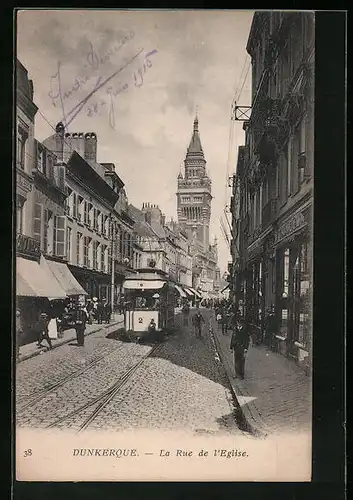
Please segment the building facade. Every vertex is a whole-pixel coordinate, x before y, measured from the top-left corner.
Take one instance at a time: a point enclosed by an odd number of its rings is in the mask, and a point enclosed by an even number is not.
[[[16,158],[16,233],[16,291],[17,307],[20,311],[23,328],[21,343],[32,341],[36,336],[35,326],[38,320],[40,312],[49,312],[54,299],[62,300],[71,294],[79,295],[85,292],[74,279],[66,264],[66,227],[65,206],[67,195],[65,179],[65,168],[54,153],[34,138],[35,115],[38,108],[33,102],[34,92],[33,84],[28,78],[27,69],[17,60],[16,71],[16,107],[17,111]]]
[[[237,171],[233,184],[232,212],[233,216],[233,286],[236,291],[236,300],[244,306],[244,314],[254,326],[263,331],[265,314],[269,307],[274,306],[276,317],[275,345],[278,351],[301,362],[307,363],[311,357],[312,232],[313,182],[314,158],[314,14],[307,12],[261,12],[254,15],[247,47],[252,62],[252,103],[250,120],[244,122],[245,146],[239,148]]]
[[[183,231],[187,234],[190,250],[193,260],[193,287],[202,292],[206,297],[210,294],[214,294],[214,282],[219,283],[219,271],[217,275],[217,264],[218,258],[216,240],[211,246],[209,233],[211,214],[211,206],[212,196],[211,192],[212,182],[206,171],[206,162],[200,138],[198,117],[196,116],[194,121],[193,132],[184,163],[184,174],[179,172],[177,183],[177,211],[178,223]]]
[[[121,285],[127,272],[131,272],[133,264],[133,222],[126,212],[127,205],[124,201],[123,182],[117,174],[113,163],[97,163],[97,137],[95,133],[66,133],[63,124],[59,123],[56,128],[56,133],[44,141],[47,148],[54,152],[66,170],[66,180],[67,198],[65,210],[66,218],[66,256],[70,269],[75,277],[90,296],[110,300],[115,306],[119,298]],[[123,200],[119,203],[121,192]]]
[[[192,257],[190,254],[189,242],[186,233],[182,231],[178,224],[174,220],[167,222],[166,226],[170,233],[170,238],[173,240],[175,249],[176,269],[176,281],[182,285],[184,285],[187,287],[192,287]]]
[[[24,247],[26,240],[28,248],[33,234],[33,226],[31,222],[33,218],[33,205],[29,199],[31,195],[33,187],[33,171],[36,165],[36,161],[35,156],[36,148],[34,136],[35,116],[38,109],[33,100],[34,89],[32,80],[28,79],[28,73],[25,67],[17,59],[16,68],[16,162],[15,166],[16,178],[16,230],[18,235],[22,235],[19,242]],[[37,249],[35,253],[39,252],[37,243],[32,242],[33,250]],[[25,240],[24,236],[28,236]]]

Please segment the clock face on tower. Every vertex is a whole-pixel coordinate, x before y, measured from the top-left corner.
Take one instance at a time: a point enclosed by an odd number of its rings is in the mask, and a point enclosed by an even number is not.
[[[201,144],[198,126],[198,119],[196,115],[194,122],[193,132],[184,163],[184,176],[181,172],[178,177],[177,200],[178,222],[183,225],[191,238],[207,249],[209,245],[209,228],[211,213],[211,181],[206,172],[206,162]]]

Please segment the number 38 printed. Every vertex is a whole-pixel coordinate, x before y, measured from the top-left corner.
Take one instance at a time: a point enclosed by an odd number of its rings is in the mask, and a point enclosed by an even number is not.
[[[32,456],[32,449],[28,449],[24,450],[24,457],[27,457]]]

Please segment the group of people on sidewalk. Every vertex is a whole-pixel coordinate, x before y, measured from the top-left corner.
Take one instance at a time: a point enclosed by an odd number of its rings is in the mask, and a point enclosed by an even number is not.
[[[67,299],[60,307],[48,301],[48,307],[34,315],[34,319],[29,327],[31,334],[36,340],[37,348],[43,348],[43,340],[48,344],[49,349],[52,349],[52,338],[62,338],[66,329],[74,328],[76,332],[77,342],[78,346],[83,346],[86,324],[91,324],[95,321],[99,324],[105,323],[109,324],[111,317],[111,305],[106,299],[100,300],[95,297],[92,299],[87,299],[85,303],[76,301],[72,298]],[[20,348],[28,332],[28,327],[22,316],[21,309],[17,305],[16,312],[16,359],[19,359],[20,353]],[[53,320],[56,333],[54,337],[50,335],[50,330]]]

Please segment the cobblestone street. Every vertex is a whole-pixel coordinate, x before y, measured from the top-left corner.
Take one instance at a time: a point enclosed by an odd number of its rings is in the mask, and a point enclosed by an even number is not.
[[[108,337],[109,331],[102,330],[87,337],[84,348],[79,348],[72,343],[66,344],[48,353],[24,361],[17,366],[16,394],[17,400],[17,426],[22,427],[42,428],[53,427],[78,431],[94,410],[101,409],[86,428],[115,430],[137,428],[147,428],[182,429],[210,433],[227,432],[240,433],[234,418],[234,405],[224,370],[218,359],[208,331],[209,311],[201,310],[206,320],[202,339],[196,339],[191,326],[191,313],[188,327],[180,327],[177,332],[154,350],[153,346],[122,342]],[[118,383],[120,387],[106,405],[100,409],[102,402],[101,396]],[[136,366],[136,370],[125,379],[124,375]]]

